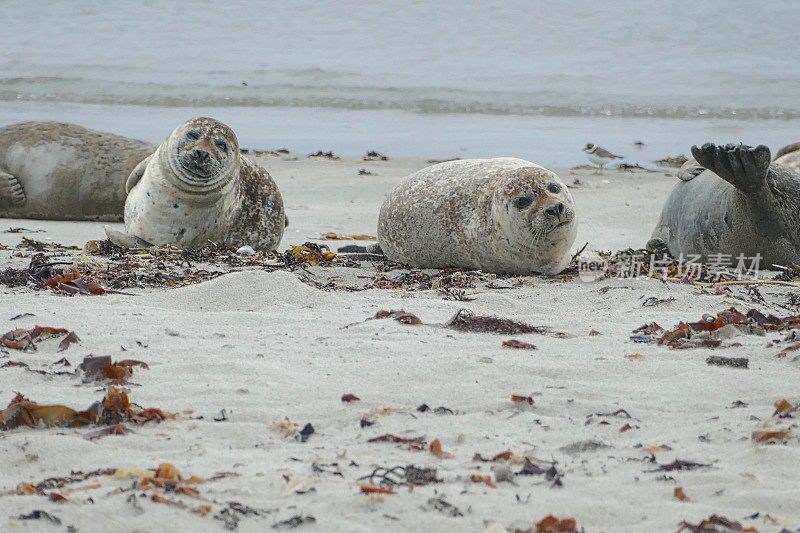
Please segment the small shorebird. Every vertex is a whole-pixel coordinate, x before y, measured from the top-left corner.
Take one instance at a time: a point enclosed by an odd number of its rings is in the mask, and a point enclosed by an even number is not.
[[[584,151],[589,161],[599,166],[598,174],[602,172],[604,166],[615,159],[622,159],[623,156],[616,155],[601,147],[595,145],[591,143],[587,143],[585,147],[582,151]]]

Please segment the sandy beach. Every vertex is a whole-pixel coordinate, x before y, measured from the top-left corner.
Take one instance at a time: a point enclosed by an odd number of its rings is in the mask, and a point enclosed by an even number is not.
[[[44,339],[32,350],[0,349],[0,400],[4,406],[19,392],[38,404],[62,404],[82,411],[105,396],[107,381],[85,381],[76,366],[88,355],[143,361],[150,369],[136,367],[124,388],[134,403],[177,415],[160,423],[126,424],[131,433],[87,439],[99,427],[14,429],[0,433],[0,530],[159,531],[285,530],[342,532],[363,531],[528,531],[547,516],[575,519],[586,532],[674,531],[715,514],[762,532],[800,531],[800,445],[797,412],[774,416],[776,402],[799,403],[797,351],[779,355],[788,344],[785,331],[736,336],[715,347],[682,349],[631,340],[636,328],[655,321],[666,330],[732,308],[782,317],[798,314],[795,285],[709,287],[644,278],[583,281],[576,276],[503,278],[466,272],[460,282],[432,271],[388,270],[368,261],[288,268],[228,264],[198,265],[190,261],[176,268],[226,271],[204,282],[178,287],[126,288],[102,295],[65,296],[54,291],[0,285],[0,332],[39,325],[66,328],[81,339],[59,353],[59,339]],[[290,157],[258,157],[279,185],[290,221],[279,251],[310,241],[336,248],[351,241],[322,240],[325,233],[374,235],[379,207],[389,189],[404,176],[429,164],[421,160],[312,159],[294,152]],[[644,246],[676,178],[670,169],[634,173],[553,168],[571,188],[580,217],[575,253],[587,242],[584,256]],[[0,219],[0,268],[26,269],[34,253],[22,238],[82,248],[88,240],[104,238],[102,224]],[[547,328],[534,333],[508,334],[464,332],[442,326],[461,310]],[[165,462],[178,468],[183,481],[141,483],[141,477]],[[417,316],[424,324],[373,318],[380,310],[402,310]],[[747,369],[707,364],[710,356],[748,359]],[[82,250],[46,250],[52,261],[76,261]],[[110,258],[84,255],[78,262],[103,270]],[[753,432],[778,432],[777,442],[759,442]],[[535,349],[514,349],[502,345],[512,339],[535,345]],[[144,255],[140,262],[153,268],[158,257]],[[363,493],[379,486],[392,493]],[[409,286],[407,279],[435,281]],[[38,519],[21,519],[39,509]]]

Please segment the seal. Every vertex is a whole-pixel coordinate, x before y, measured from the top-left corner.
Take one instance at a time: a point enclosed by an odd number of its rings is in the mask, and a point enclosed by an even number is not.
[[[74,124],[55,122],[24,122],[0,128],[0,217],[64,220],[91,220],[122,221],[126,196],[125,180],[136,165],[155,151],[155,146],[145,142],[107,133],[98,132]]]
[[[559,273],[569,264],[568,252],[576,236],[577,222],[574,204],[570,192],[555,173],[525,160],[513,158],[494,158],[450,161],[430,166],[406,177],[389,195],[379,211],[378,239],[381,250],[387,258],[422,268],[453,268],[522,275],[535,272],[548,274]]]
[[[780,164],[787,166],[800,173],[800,142],[796,142],[787,145],[778,150],[774,157],[774,162]]]
[[[127,198],[124,211],[125,234],[106,227],[107,236],[114,242],[128,247],[171,244],[186,248],[198,248],[210,242],[236,247],[250,246],[256,250],[273,251],[281,240],[286,222],[283,202],[279,190],[267,171],[241,154],[237,138],[230,127],[212,118],[198,117],[185,122],[175,129],[151,156],[141,162],[131,173],[126,182]]]
[[[800,174],[790,167],[771,160],[770,149],[763,145],[754,147],[730,144],[722,146],[706,143],[702,147],[692,146],[693,160],[687,161],[677,174],[681,181],[674,187],[663,208],[660,219],[647,246],[651,250],[667,249],[672,256],[698,256],[707,262],[710,255],[721,254],[734,261],[741,256],[748,258],[761,257],[761,265],[791,265],[800,261]]]

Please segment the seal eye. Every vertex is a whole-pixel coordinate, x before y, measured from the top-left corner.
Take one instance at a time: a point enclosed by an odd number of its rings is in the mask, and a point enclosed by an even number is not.
[[[558,194],[561,190],[561,188],[558,184],[554,183],[550,183],[547,187],[549,192],[553,194]]]
[[[200,136],[200,135],[199,131],[195,130],[190,130],[185,136],[191,140],[198,140]]]
[[[529,196],[518,197],[514,202],[514,206],[518,209],[523,209],[529,206],[533,203],[533,198]]]
[[[227,154],[228,146],[225,140],[220,139],[216,139],[214,142],[217,147],[218,148]]]

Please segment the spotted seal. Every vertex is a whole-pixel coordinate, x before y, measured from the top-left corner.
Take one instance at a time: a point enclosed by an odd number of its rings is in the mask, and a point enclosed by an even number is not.
[[[774,157],[774,162],[780,164],[787,166],[800,173],[800,142],[796,142],[785,146],[778,150]]]
[[[378,239],[381,250],[387,258],[422,268],[446,268],[473,269],[496,273],[527,274],[534,272],[550,274],[562,271],[569,263],[569,250],[576,236],[577,220],[571,193],[555,173],[525,160],[513,158],[452,160],[427,167],[405,178],[389,195],[379,211]]]
[[[138,163],[154,152],[155,146],[145,142],[107,133],[98,132],[74,124],[55,122],[24,122],[0,128],[0,217],[66,220],[94,220],[115,221],[122,220],[126,195],[125,180]]]
[[[266,170],[241,154],[237,138],[230,127],[212,118],[198,117],[187,121],[176,128],[150,157],[141,162],[131,173],[126,184],[128,195],[125,205],[125,234],[106,227],[107,234],[113,242],[127,246],[174,244],[184,248],[198,248],[210,242],[237,247],[247,245],[262,251],[274,250],[281,240],[286,222],[282,197],[276,185]]]
[[[754,147],[730,144],[723,146],[708,143],[700,147],[692,146],[693,160],[687,161],[678,173],[679,180],[667,200],[647,248],[653,250],[666,249],[674,256],[699,256],[707,262],[710,255],[728,255],[734,262],[740,256],[752,258],[760,254],[762,268],[771,264],[790,265],[800,263],[800,174],[789,166],[771,161],[770,149],[762,145]]]

